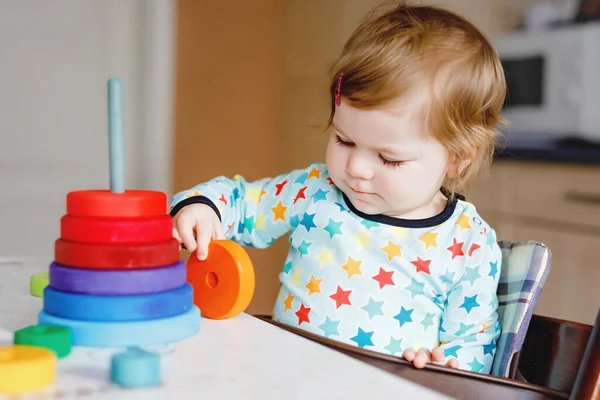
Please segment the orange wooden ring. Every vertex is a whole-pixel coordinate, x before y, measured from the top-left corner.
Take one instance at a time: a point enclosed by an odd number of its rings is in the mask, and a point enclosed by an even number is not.
[[[251,260],[246,251],[237,243],[227,240],[212,240],[209,246],[208,257],[202,262],[193,254],[189,257],[187,265],[187,280],[192,286],[194,290],[194,303],[200,310],[203,316],[212,319],[226,319],[237,315],[245,311],[253,297],[255,286],[255,274]]]
[[[67,214],[80,217],[148,217],[159,216],[167,214],[167,197],[165,193],[157,191],[143,190],[127,190],[123,193],[114,193],[107,190],[81,190],[67,193]]]

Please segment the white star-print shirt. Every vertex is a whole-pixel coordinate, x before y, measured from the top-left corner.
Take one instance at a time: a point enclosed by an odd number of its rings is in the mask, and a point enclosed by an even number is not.
[[[357,210],[329,178],[325,164],[316,164],[275,177],[249,182],[239,176],[232,179],[219,177],[176,194],[171,201],[172,216],[187,204],[204,203],[213,207],[219,216],[227,238],[243,245],[264,248],[283,235],[290,233],[290,249],[280,277],[281,289],[273,310],[273,319],[338,341],[384,353],[401,356],[403,350],[442,347],[447,360],[457,358],[461,369],[489,374],[500,332],[497,310],[498,303],[496,293],[501,263],[501,253],[494,230],[479,216],[474,206],[461,197],[449,202],[440,215],[420,220],[406,220],[380,215],[366,215]]]

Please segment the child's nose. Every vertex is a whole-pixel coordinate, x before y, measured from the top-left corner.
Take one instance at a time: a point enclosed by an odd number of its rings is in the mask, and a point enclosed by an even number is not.
[[[354,178],[368,180],[373,178],[373,170],[368,160],[364,157],[357,153],[349,155],[347,166],[346,168],[349,175]]]

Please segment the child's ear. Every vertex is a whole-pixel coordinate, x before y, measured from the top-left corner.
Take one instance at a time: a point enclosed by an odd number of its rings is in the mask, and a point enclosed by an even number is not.
[[[454,179],[459,177],[466,168],[470,165],[472,161],[471,157],[466,157],[461,160],[457,157],[459,156],[454,155],[450,163],[448,170],[447,175],[450,179]]]

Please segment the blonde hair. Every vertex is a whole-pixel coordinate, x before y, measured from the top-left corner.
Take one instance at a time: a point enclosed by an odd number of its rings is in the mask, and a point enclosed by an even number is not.
[[[427,109],[425,127],[447,150],[454,166],[466,160],[471,161],[467,167],[446,177],[444,187],[453,197],[456,192],[465,192],[468,185],[478,176],[487,171],[492,160],[496,141],[499,135],[496,125],[504,122],[500,115],[506,93],[506,82],[501,64],[494,49],[482,33],[470,22],[453,12],[435,6],[411,6],[403,3],[380,15],[373,13],[356,29],[344,46],[340,57],[333,69],[330,84],[331,108],[328,129],[335,113],[338,79],[343,72],[340,90],[341,97],[353,107],[361,109],[380,108],[405,95],[419,85],[429,85],[431,92]]]

